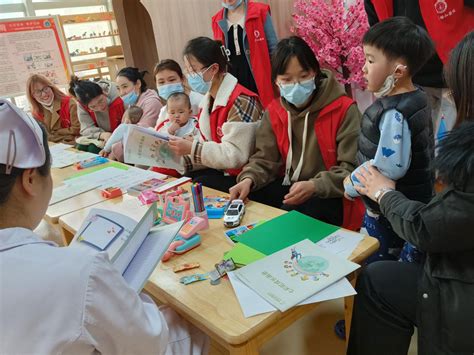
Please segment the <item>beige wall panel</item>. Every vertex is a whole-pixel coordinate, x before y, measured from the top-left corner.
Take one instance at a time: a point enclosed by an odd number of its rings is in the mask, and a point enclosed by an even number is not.
[[[160,59],[172,58],[182,64],[182,51],[187,41],[198,36],[207,36],[212,37],[211,22],[212,16],[221,8],[221,4],[220,0],[140,0],[149,13],[152,21],[158,55]],[[260,2],[270,3],[273,21],[279,38],[290,35],[291,19],[291,15],[293,11],[293,0],[261,0]]]

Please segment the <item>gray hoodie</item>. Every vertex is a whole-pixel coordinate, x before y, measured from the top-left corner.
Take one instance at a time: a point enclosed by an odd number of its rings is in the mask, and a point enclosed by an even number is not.
[[[78,103],[77,106],[77,111],[80,124],[80,135],[89,138],[98,139],[101,132],[111,132],[110,122],[109,117],[109,111],[96,111],[95,114],[97,121],[97,126],[91,117],[89,113],[82,105]],[[118,89],[115,83],[111,82],[107,80],[101,80],[97,82],[102,88],[105,94],[107,94],[109,103],[112,103],[119,95]]]

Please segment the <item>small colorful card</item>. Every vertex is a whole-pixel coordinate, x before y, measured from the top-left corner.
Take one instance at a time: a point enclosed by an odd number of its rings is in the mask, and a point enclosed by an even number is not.
[[[100,215],[94,215],[89,219],[88,223],[78,238],[78,241],[86,243],[96,248],[101,251],[106,250],[109,245],[124,231],[124,227],[115,222],[110,219]]]
[[[133,186],[128,189],[128,193],[133,195],[135,194],[136,195],[144,191],[152,189],[157,188],[167,183],[167,181],[155,178],[154,178],[147,180],[137,185]]]
[[[238,243],[238,242],[235,238],[256,227],[264,223],[265,221],[266,220],[262,220],[257,222],[256,222],[246,225],[242,225],[232,229],[228,230],[227,229],[224,233],[228,239],[232,244]]]

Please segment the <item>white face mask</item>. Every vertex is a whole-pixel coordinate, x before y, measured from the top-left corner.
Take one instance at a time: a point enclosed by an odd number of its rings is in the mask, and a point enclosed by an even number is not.
[[[54,95],[51,95],[49,99],[45,101],[40,99],[36,99],[43,105],[46,106],[51,106],[52,103],[54,99]]]
[[[394,76],[395,72],[400,68],[402,68],[407,69],[405,68],[407,67],[400,64],[398,65],[397,65],[393,73],[388,76],[387,77],[384,82],[380,89],[378,91],[374,92],[374,96],[378,98],[384,97],[388,95],[393,89],[398,79],[395,79]]]

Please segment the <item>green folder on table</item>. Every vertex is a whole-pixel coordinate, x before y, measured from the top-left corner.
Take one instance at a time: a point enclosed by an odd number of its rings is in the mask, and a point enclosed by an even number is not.
[[[341,228],[317,220],[295,211],[292,211],[275,218],[235,238],[238,242],[243,244],[265,255],[269,255],[295,244],[305,239],[308,239],[314,242],[318,242],[327,236]]]
[[[108,163],[97,166],[85,169],[84,169],[64,180],[67,180],[76,178],[93,173],[97,171],[112,167],[115,168],[123,170],[129,170],[130,166],[114,161],[111,161]]]

